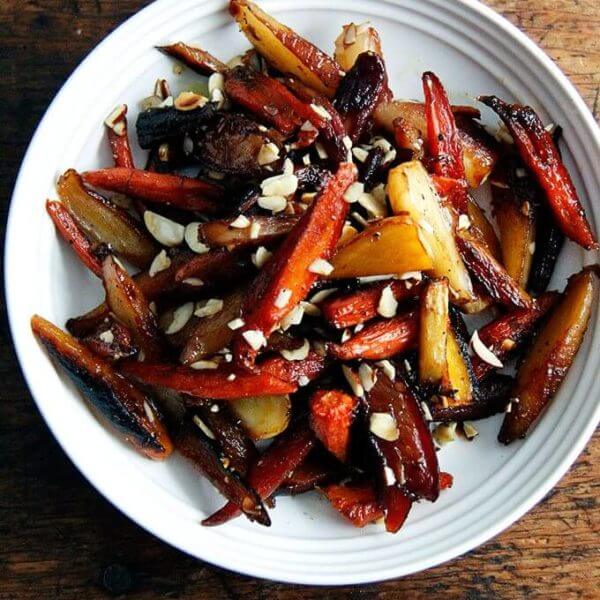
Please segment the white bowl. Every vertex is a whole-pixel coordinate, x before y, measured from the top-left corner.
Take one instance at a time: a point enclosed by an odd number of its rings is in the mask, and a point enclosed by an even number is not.
[[[317,494],[278,499],[269,530],[240,519],[219,528],[201,528],[199,520],[221,504],[221,499],[178,456],[161,465],[141,458],[95,419],[66,377],[53,365],[31,334],[28,321],[34,312],[62,325],[67,318],[94,306],[101,296],[101,285],[82,268],[65,245],[59,241],[44,210],[44,199],[55,196],[54,183],[58,174],[71,166],[82,170],[111,164],[101,121],[117,103],[127,102],[134,115],[140,99],[148,95],[157,76],[166,76],[177,87],[194,77],[187,71],[181,78],[172,74],[172,62],[153,49],[154,45],[180,39],[199,43],[224,60],[249,46],[227,13],[224,0],[159,0],[130,19],[95,49],[63,87],[41,123],[26,155],[12,200],[6,245],[6,293],[14,342],[27,382],[44,418],[70,458],[97,489],[135,521],[165,541],[198,558],[240,572],[276,580],[308,584],[354,584],[396,577],[431,567],[467,551],[500,532],[527,511],[552,488],[583,448],[600,419],[598,370],[600,334],[596,310],[584,345],[551,407],[526,440],[504,448],[496,440],[499,418],[479,423],[480,436],[472,443],[457,442],[440,452],[441,467],[455,475],[455,485],[436,502],[416,505],[400,534],[390,536],[374,525],[358,531],[340,519]],[[398,97],[421,98],[420,74],[428,68],[438,73],[455,102],[471,102],[475,95],[493,93],[533,105],[544,118],[564,126],[564,154],[595,230],[599,232],[600,206],[588,202],[600,192],[600,136],[597,126],[578,94],[549,58],[508,22],[474,0],[328,0],[272,0],[262,5],[329,52],[343,23],[370,19],[380,31],[392,86]],[[569,242],[552,283],[562,289],[567,275],[596,258],[585,254]]]

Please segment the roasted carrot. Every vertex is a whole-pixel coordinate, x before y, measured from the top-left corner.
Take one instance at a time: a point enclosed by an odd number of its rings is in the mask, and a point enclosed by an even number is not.
[[[116,167],[116,168],[85,172],[82,176],[85,183],[103,189],[137,197],[150,202],[169,205],[184,210],[190,210],[212,213],[219,211],[219,205],[216,201],[222,194],[221,188],[213,184],[189,177],[164,173],[153,173],[140,170]]]
[[[444,88],[437,76],[431,72],[425,72],[422,77],[423,88],[425,96],[425,110],[427,126],[427,137],[428,151],[433,171],[437,176],[453,178],[456,182],[450,198],[458,214],[467,214],[468,197],[462,145],[458,132],[454,115]]]
[[[590,319],[593,303],[598,291],[598,280],[597,267],[587,267],[571,277],[559,302],[552,311],[543,327],[533,343],[529,352],[519,367],[515,385],[511,393],[511,397],[498,438],[501,443],[507,444],[519,438],[523,438],[554,396],[567,374],[582,343]]]
[[[400,302],[417,297],[422,286],[421,280],[417,282],[409,281],[392,280],[377,283],[360,289],[356,291],[340,294],[332,295],[318,305],[325,319],[336,328],[352,327],[377,317],[379,304],[383,289],[389,286],[396,301]]]
[[[128,362],[121,366],[122,373],[139,380],[146,384],[167,388],[200,399],[229,400],[260,395],[293,393],[297,390],[297,386],[266,372],[251,373],[237,372],[227,366],[212,370],[195,370],[189,367],[163,364],[157,364],[134,362]]]
[[[503,305],[511,307],[527,308],[531,306],[531,298],[527,292],[520,287],[501,264],[494,258],[482,244],[467,233],[460,231],[456,236],[456,240],[462,258],[475,278],[481,283],[490,296]]]
[[[252,347],[247,340],[248,332],[255,332],[257,338],[266,338],[279,324],[283,318],[304,298],[319,275],[320,265],[329,258],[340,236],[349,205],[343,198],[344,192],[356,178],[356,168],[351,163],[341,165],[335,176],[330,179],[299,222],[285,239],[272,258],[262,269],[248,290],[243,311],[244,326],[237,332],[233,342],[235,364],[252,369],[260,346]]]
[[[155,315],[150,308],[149,304],[140,287],[130,275],[116,262],[112,256],[107,256],[103,262],[103,281],[106,293],[106,303],[118,320],[130,330],[136,344],[143,354],[145,360],[152,362],[158,360],[162,353],[160,342],[160,337]]]
[[[113,157],[115,167],[121,167],[131,169],[135,168],[131,149],[129,141],[127,117],[127,105],[121,105],[114,110],[105,121],[107,131],[107,135]]]
[[[395,488],[435,502],[439,493],[439,469],[432,437],[417,401],[406,383],[399,377],[394,381],[379,371],[375,384],[365,395],[363,400],[370,441],[378,457],[380,485],[384,488]]]
[[[545,293],[534,301],[530,308],[518,308],[506,313],[479,329],[478,334],[484,345],[489,348],[498,359],[503,361],[522,346],[525,341],[529,339],[535,327],[542,318],[555,303],[558,297],[557,293]],[[472,358],[472,365],[475,378],[480,380],[493,371],[494,367],[475,354]]]
[[[247,480],[249,484],[260,496],[264,500],[268,499],[281,485],[289,473],[302,463],[316,442],[314,435],[307,426],[299,425],[290,428],[279,437],[274,442],[251,468]],[[206,526],[212,526],[224,523],[238,516],[240,512],[236,505],[230,502],[211,516],[203,520],[202,524]]]
[[[387,92],[387,76],[383,60],[376,53],[366,52],[358,56],[354,64],[341,81],[336,94],[334,105],[344,121],[346,130],[353,143],[357,142],[363,133],[373,112],[383,93]]]
[[[320,485],[332,480],[339,475],[339,470],[327,453],[316,448],[291,474],[286,477],[282,484],[281,488],[289,492],[293,495],[304,493],[311,490]]]
[[[215,487],[224,497],[241,511],[251,520],[266,526],[270,526],[270,519],[265,506],[257,492],[246,482],[242,478],[238,472],[231,467],[231,460],[228,467],[217,444],[208,437],[204,430],[207,426],[201,418],[195,415],[189,420],[185,421],[175,436],[175,443],[177,450],[195,466]]]
[[[31,321],[32,330],[48,351],[61,365],[89,402],[102,416],[113,427],[131,444],[138,450],[150,458],[161,460],[167,457],[172,451],[172,443],[155,410],[151,398],[142,392],[118,373],[107,363],[94,354],[72,337],[41,317],[35,315]]]
[[[216,72],[223,73],[227,71],[228,67],[205,50],[179,41],[179,42],[165,46],[159,46],[157,49],[172,57],[177,59],[193,70],[203,75],[210,75]]]
[[[243,229],[230,227],[235,218],[224,220],[215,220],[204,223],[198,224],[198,240],[211,247],[244,248],[252,248],[264,245],[269,246],[289,233],[300,219],[300,215],[282,215],[264,216],[256,215],[251,218],[252,225],[258,229],[258,234],[254,234],[249,227]]]
[[[242,31],[260,55],[279,72],[297,77],[310,87],[329,97],[333,96],[341,79],[340,68],[336,61],[313,44],[263,11],[255,4],[246,0],[230,0],[229,11],[238,23]]]
[[[228,251],[224,249],[216,249],[204,254],[194,255],[188,258],[188,260],[181,261],[174,273],[174,282],[181,283],[191,278],[200,279],[203,283],[203,287],[229,282],[234,282],[243,275],[244,271],[247,271],[248,267],[237,253]]]
[[[268,76],[245,67],[237,67],[226,74],[225,91],[229,98],[274,127],[283,134],[289,136],[298,130],[308,115],[312,116],[310,107],[297,98],[287,87],[277,80]],[[312,124],[314,119],[309,119]],[[314,118],[318,118],[315,112]]]
[[[108,245],[117,255],[124,258],[140,269],[147,268],[152,261],[157,252],[156,245],[147,232],[124,210],[98,194],[86,189],[79,174],[71,168],[58,179],[57,190],[61,200],[81,230],[91,239],[99,243]]]
[[[265,374],[269,374],[293,385],[299,384],[304,381],[311,381],[317,378],[321,374],[325,367],[325,358],[313,351],[309,351],[307,357],[302,360],[290,360],[277,356],[268,358],[257,365],[261,373]]]
[[[62,238],[71,246],[78,257],[83,264],[98,277],[102,277],[102,266],[100,258],[94,252],[94,247],[90,241],[79,228],[75,220],[61,202],[47,200],[46,205],[46,210]]]
[[[515,104],[508,104],[495,96],[483,96],[478,99],[494,110],[506,125],[524,162],[530,170],[545,193],[545,196],[558,224],[565,235],[586,249],[598,249],[598,243],[589,223],[573,182],[562,160],[550,133],[545,128],[539,117],[531,107]]]
[[[381,504],[378,500],[373,486],[369,481],[359,483],[333,484],[322,487],[323,492],[334,509],[356,527],[363,527],[368,524],[372,523],[384,516],[384,510]]]
[[[317,437],[329,451],[341,461],[345,462],[348,456],[350,441],[350,432],[358,404],[357,398],[338,390],[319,390],[312,395],[310,402],[310,424]]]
[[[411,311],[400,316],[371,322],[348,340],[340,344],[329,344],[328,349],[330,354],[336,358],[343,361],[358,359],[380,360],[392,357],[412,349],[416,346],[418,339],[419,319],[417,311]]]
[[[207,427],[212,432],[219,447],[220,453],[228,459],[230,468],[243,476],[247,474],[249,467],[257,460],[258,452],[253,442],[240,424],[237,417],[227,404],[207,402],[203,404],[196,404],[191,412],[200,417]]]

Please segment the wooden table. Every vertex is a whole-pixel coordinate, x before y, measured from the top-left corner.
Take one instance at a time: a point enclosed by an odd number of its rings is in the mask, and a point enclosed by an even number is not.
[[[33,598],[87,600],[117,596],[139,599],[174,598],[188,599],[253,598],[291,599],[300,598],[419,598],[433,595],[448,598],[600,598],[599,516],[600,440],[598,433],[562,481],[543,502],[503,534],[460,559],[419,574],[377,585],[330,589],[312,589],[258,580],[214,568],[180,553],[140,529],[104,500],[73,467],[48,431],[26,390],[13,354],[2,301],[0,377],[3,382],[0,415],[0,600]],[[0,5],[0,150],[0,194],[4,216],[17,171],[27,144],[44,110],[72,70],[105,35],[148,2],[137,0],[1,0]],[[528,34],[549,53],[574,82],[596,116],[600,118],[600,3],[596,0],[486,0]]]

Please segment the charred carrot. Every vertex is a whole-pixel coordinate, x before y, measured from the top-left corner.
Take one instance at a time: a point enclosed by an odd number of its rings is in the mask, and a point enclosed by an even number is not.
[[[343,361],[357,359],[382,360],[402,353],[412,349],[416,346],[418,339],[419,317],[417,311],[411,311],[405,314],[389,319],[375,321],[367,325],[348,340],[340,344],[329,344],[329,353],[336,358]]]
[[[224,459],[217,444],[210,439],[203,429],[208,427],[200,417],[194,415],[189,423],[186,419],[175,438],[176,449],[195,466],[216,488],[224,497],[241,511],[251,520],[266,526],[270,526],[270,519],[265,506],[256,491],[243,480],[238,472],[231,467]]]
[[[327,450],[343,462],[347,459],[350,441],[350,430],[355,416],[358,403],[357,398],[338,390],[317,390],[310,399],[310,420],[311,426],[317,437],[323,444]]]
[[[528,293],[519,286],[506,270],[487,250],[481,243],[463,232],[459,232],[455,237],[462,258],[475,278],[481,283],[490,296],[500,303],[508,307],[529,308],[531,304],[531,298]]]
[[[485,346],[489,348],[501,362],[522,346],[523,342],[529,339],[534,329],[541,319],[557,301],[558,293],[545,293],[534,301],[530,308],[519,308],[502,315],[493,321],[481,328],[478,332],[479,337]],[[480,358],[475,354],[472,358],[473,373],[476,379],[480,380],[493,371],[494,367]]]
[[[221,452],[229,461],[230,468],[243,476],[247,474],[249,467],[258,459],[258,452],[253,442],[241,426],[239,420],[226,404],[222,403],[217,404],[209,402],[194,406],[192,412],[201,418],[213,434]]]
[[[560,299],[532,344],[529,352],[518,368],[516,379],[498,438],[501,443],[507,444],[524,437],[555,395],[571,367],[584,338],[598,289],[598,280],[597,267],[587,267],[570,277],[568,284]]]
[[[404,381],[399,378],[393,381],[379,371],[375,384],[366,394],[363,400],[365,409],[370,441],[380,461],[379,477],[382,488],[396,488],[405,493],[435,501],[439,493],[439,467],[431,433],[416,399]]]
[[[201,399],[228,400],[261,395],[293,393],[297,390],[297,386],[266,372],[251,373],[237,372],[229,368],[220,368],[213,370],[195,370],[189,367],[163,364],[157,364],[134,362],[128,362],[121,366],[122,373],[139,380],[143,383],[166,388]]]
[[[273,257],[263,268],[248,290],[243,311],[244,326],[237,332],[234,341],[234,356],[236,365],[251,369],[261,345],[255,342],[266,339],[288,313],[304,298],[322,270],[321,265],[329,258],[339,239],[349,206],[343,197],[345,191],[356,178],[356,169],[353,164],[345,163],[327,183],[302,218],[286,238]]]
[[[314,435],[307,426],[300,425],[289,429],[280,436],[265,452],[250,470],[247,480],[248,484],[256,491],[263,500],[269,498],[280,486],[285,479],[294,469],[300,465],[313,447],[316,441]],[[206,526],[214,526],[227,522],[240,514],[239,508],[234,504],[230,502],[211,516],[203,520],[202,524]]]
[[[155,173],[139,170],[116,167],[116,168],[85,172],[82,176],[85,183],[103,189],[137,197],[150,202],[170,205],[185,210],[192,210],[213,213],[219,210],[219,206],[216,201],[222,194],[221,188],[212,184],[193,178],[165,173]]]
[[[351,292],[326,298],[319,306],[326,320],[337,328],[351,327],[370,320],[378,316],[378,308],[383,289],[389,285],[397,302],[401,302],[416,297],[422,286],[420,282],[416,283],[404,281],[394,280],[382,282]]]
[[[46,209],[61,237],[71,246],[82,263],[94,273],[98,277],[102,277],[102,265],[100,259],[94,253],[94,248],[90,241],[79,228],[76,222],[69,212],[61,202],[47,200],[46,205]]]
[[[99,195],[85,188],[80,175],[75,171],[70,169],[61,176],[57,183],[57,190],[61,200],[81,230],[91,239],[99,243],[108,245],[116,255],[124,258],[136,266],[143,269],[148,267],[157,253],[156,245],[150,236],[128,212]]]
[[[124,438],[138,450],[150,458],[161,460],[167,457],[172,451],[171,440],[154,410],[151,398],[142,392],[113,369],[109,364],[93,354],[84,346],[72,337],[41,317],[35,315],[31,321],[32,330],[48,351],[61,365],[89,402]]]
[[[284,135],[290,135],[296,132],[306,120],[319,130],[328,128],[328,122],[331,118],[322,115],[309,104],[300,99],[278,80],[248,68],[244,67],[237,67],[227,73],[225,83],[225,91],[228,97],[265,121],[272,125]]]
[[[127,105],[121,105],[114,110],[105,121],[107,131],[107,135],[113,157],[115,167],[119,167],[131,169],[135,168],[128,135],[127,110]]]
[[[346,130],[353,143],[357,142],[363,133],[367,124],[381,97],[387,90],[387,77],[384,63],[381,57],[371,51],[360,54],[352,67],[341,81],[336,94],[334,105],[344,120]]]
[[[172,57],[177,59],[193,70],[204,75],[210,75],[216,72],[223,73],[227,71],[228,67],[223,63],[206,51],[200,48],[186,44],[181,41],[170,45],[157,47],[157,49]]]
[[[598,249],[598,243],[592,231],[572,180],[562,160],[550,133],[545,129],[539,117],[531,107],[515,104],[510,105],[495,96],[483,96],[478,99],[494,110],[503,121],[512,136],[521,157],[535,177],[539,185],[545,191],[545,196],[558,224],[565,235],[586,249]]]
[[[427,125],[427,138],[428,150],[432,163],[433,172],[437,175],[454,179],[457,183],[451,196],[454,206],[460,214],[466,214],[468,197],[464,163],[462,157],[463,151],[456,124],[455,118],[445,90],[438,77],[433,72],[425,72],[422,77],[423,88],[425,96],[425,110]]]
[[[130,275],[116,262],[112,256],[108,256],[103,262],[103,281],[106,293],[106,302],[111,311],[129,330],[133,336],[136,344],[143,353],[144,359],[152,362],[158,360],[162,353],[160,343],[160,337],[156,317],[150,308],[147,300],[140,287]]]

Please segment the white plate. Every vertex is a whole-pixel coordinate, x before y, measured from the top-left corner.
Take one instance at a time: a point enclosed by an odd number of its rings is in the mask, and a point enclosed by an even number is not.
[[[540,500],[566,471],[591,435],[599,419],[599,354],[590,350],[599,346],[598,314],[594,313],[586,341],[555,401],[527,440],[506,448],[497,443],[498,418],[478,424],[481,434],[473,443],[457,442],[440,452],[441,467],[455,475],[455,485],[436,502],[416,505],[399,535],[388,535],[375,525],[358,531],[345,523],[317,495],[278,499],[271,529],[265,529],[239,519],[221,528],[203,529],[197,522],[222,502],[179,457],[160,465],[142,458],[125,446],[93,417],[65,377],[54,366],[30,334],[29,317],[36,312],[59,324],[94,305],[100,297],[100,284],[88,275],[56,235],[43,207],[46,197],[53,197],[55,176],[70,166],[82,170],[111,164],[101,121],[117,103],[127,102],[133,114],[138,101],[149,94],[158,75],[167,76],[176,87],[192,75],[173,76],[172,62],[151,47],[180,39],[197,42],[224,60],[249,46],[226,12],[224,0],[159,0],[129,20],[96,48],[66,83],[45,116],[26,155],[13,197],[6,244],[6,286],[10,321],[17,352],[30,389],[42,414],[68,455],[95,487],[133,520],[170,544],[201,559],[237,571],[271,579],[308,584],[353,584],[401,576],[436,565],[471,549],[503,530]],[[379,28],[393,89],[398,97],[421,98],[420,73],[429,68],[439,74],[455,102],[466,102],[478,94],[490,93],[532,104],[545,118],[564,125],[564,153],[594,227],[599,232],[600,206],[588,202],[600,192],[600,132],[580,97],[552,62],[531,41],[493,12],[473,0],[371,0],[280,0],[264,2],[263,6],[329,52],[343,23],[370,20]],[[569,243],[553,282],[562,288],[567,274],[579,270],[585,255]]]

